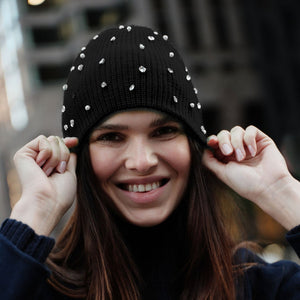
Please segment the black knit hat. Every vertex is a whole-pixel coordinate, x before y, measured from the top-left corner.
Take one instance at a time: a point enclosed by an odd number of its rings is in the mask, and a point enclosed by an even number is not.
[[[128,109],[141,108],[150,108],[169,114],[185,124],[189,133],[195,134],[202,142],[206,144],[206,131],[203,125],[201,105],[197,98],[197,90],[193,87],[189,73],[176,49],[168,41],[168,36],[159,34],[149,28],[137,26],[121,26],[117,28],[108,29],[97,35],[83,48],[73,63],[66,83],[63,87],[64,93],[64,103],[62,109],[62,118],[63,136],[78,137],[80,143],[87,133],[100,121],[112,113]]]

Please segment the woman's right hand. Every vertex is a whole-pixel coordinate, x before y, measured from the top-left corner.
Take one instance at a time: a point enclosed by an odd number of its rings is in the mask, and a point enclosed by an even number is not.
[[[76,166],[76,154],[70,153],[69,149],[79,144],[77,138],[67,138],[63,140],[61,138],[54,136],[47,137],[43,136],[39,136],[20,149],[14,156],[14,160],[21,184],[22,188],[22,192],[20,200],[16,203],[12,210],[10,218],[20,221],[28,225],[38,234],[45,235],[49,235],[65,213],[71,206],[75,198],[76,190],[76,176],[75,172]]]

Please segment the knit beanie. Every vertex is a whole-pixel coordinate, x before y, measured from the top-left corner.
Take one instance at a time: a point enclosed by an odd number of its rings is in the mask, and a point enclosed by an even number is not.
[[[99,122],[114,112],[141,108],[152,109],[169,114],[184,124],[188,135],[192,134],[206,145],[206,131],[203,124],[201,105],[197,97],[197,89],[193,87],[190,74],[179,54],[169,41],[167,35],[162,35],[147,27],[135,26],[122,26],[107,29],[93,37],[86,46],[81,49],[70,70],[67,83],[63,85],[64,95],[64,102],[62,108],[62,125],[64,137],[78,137],[80,146],[82,141]]]

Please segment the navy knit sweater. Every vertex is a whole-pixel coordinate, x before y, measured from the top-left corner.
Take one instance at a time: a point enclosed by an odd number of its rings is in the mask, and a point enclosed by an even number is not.
[[[53,299],[58,300],[71,299],[63,295],[59,294],[50,287],[46,280],[50,273],[49,269],[44,264],[46,258],[54,245],[54,239],[36,235],[32,229],[26,225],[11,219],[6,219],[0,229],[0,299],[6,300],[31,299],[48,300]],[[138,266],[145,283],[142,289],[143,299],[149,299],[153,300],[160,299],[177,299],[181,289],[180,279],[176,275],[181,267],[181,263],[184,253],[184,236],[180,230],[180,224],[171,217],[161,224],[150,228],[142,228],[120,221],[121,232]],[[280,299],[289,300],[300,299],[300,268],[297,264],[287,261],[282,261],[272,264],[268,264],[247,250],[241,249],[238,253],[239,259],[245,262],[257,262],[257,264],[246,271],[244,276],[242,285],[237,284],[237,299],[276,300]],[[300,225],[287,233],[286,238],[300,257]],[[178,237],[183,240],[178,241]]]

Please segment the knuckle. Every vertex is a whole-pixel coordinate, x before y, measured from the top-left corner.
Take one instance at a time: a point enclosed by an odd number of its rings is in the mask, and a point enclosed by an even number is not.
[[[235,126],[231,129],[231,133],[233,133],[242,132],[243,130],[244,129],[240,126]]]
[[[57,144],[59,143],[59,142],[56,136],[49,136],[48,139],[49,142],[53,142]]]
[[[246,131],[255,131],[257,128],[253,125],[249,125],[248,127],[247,125]]]
[[[224,136],[222,137],[227,136],[230,134],[228,130],[222,130],[218,133],[218,137],[221,137]]]
[[[15,154],[14,153],[13,160],[15,163],[19,155],[19,151],[21,150],[18,150]]]
[[[41,139],[46,139],[46,136],[44,135],[40,135],[36,138],[40,140]]]

